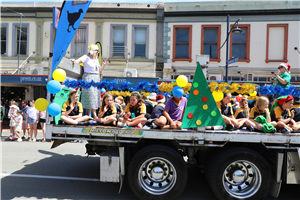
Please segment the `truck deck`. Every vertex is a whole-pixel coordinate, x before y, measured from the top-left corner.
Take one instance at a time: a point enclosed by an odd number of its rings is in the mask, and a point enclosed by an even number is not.
[[[276,145],[283,146],[287,148],[292,148],[292,145],[300,144],[300,133],[289,133],[291,134],[274,133],[252,132],[245,129],[239,129],[235,131],[217,130],[203,130],[199,131],[191,129],[174,130],[166,129],[163,130],[159,129],[143,129],[123,128],[107,126],[86,126],[64,125],[48,125],[46,129],[48,134],[52,134],[51,136],[47,135],[48,138],[56,139],[71,140],[78,139],[92,141],[104,141],[126,143],[137,143],[141,138],[148,139],[177,140],[180,146],[205,146],[207,145],[212,146],[216,145],[219,146],[228,142],[236,142],[263,143],[268,147],[269,144],[274,144],[276,149]]]

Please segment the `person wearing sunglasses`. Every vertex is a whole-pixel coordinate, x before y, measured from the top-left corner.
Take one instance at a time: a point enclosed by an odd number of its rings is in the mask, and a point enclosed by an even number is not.
[[[278,85],[284,88],[289,88],[290,82],[291,81],[290,68],[291,67],[290,64],[286,63],[281,63],[278,68],[278,71],[276,75],[276,78],[273,77],[269,80],[273,83],[274,81],[273,87],[278,86]]]
[[[104,58],[102,61],[102,65],[101,67],[98,60],[99,50],[99,49],[97,45],[93,44],[88,47],[88,52],[87,54],[82,56],[76,60],[74,59],[70,59],[71,61],[76,63],[79,64],[83,64],[84,73],[82,77],[83,80],[89,82],[94,81],[95,83],[100,82],[100,78],[99,73],[104,69],[106,62]],[[90,116],[91,110],[96,121],[98,118],[96,112],[97,109],[100,108],[101,102],[101,91],[99,90],[95,87],[91,87],[88,89],[82,89],[82,94],[81,101],[83,108],[88,109],[88,111],[87,115]]]

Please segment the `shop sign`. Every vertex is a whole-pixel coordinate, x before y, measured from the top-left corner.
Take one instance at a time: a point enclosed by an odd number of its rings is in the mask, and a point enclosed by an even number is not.
[[[39,84],[46,85],[48,80],[48,75],[28,75],[10,74],[1,74],[1,83],[10,83],[27,84]]]

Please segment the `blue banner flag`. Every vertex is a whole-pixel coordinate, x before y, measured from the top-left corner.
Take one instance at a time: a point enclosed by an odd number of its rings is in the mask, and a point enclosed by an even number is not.
[[[53,72],[56,68],[65,54],[65,53],[81,22],[88,8],[91,3],[91,1],[78,0],[75,0],[71,1],[65,1],[60,16],[56,34],[53,53],[52,63],[51,80]]]

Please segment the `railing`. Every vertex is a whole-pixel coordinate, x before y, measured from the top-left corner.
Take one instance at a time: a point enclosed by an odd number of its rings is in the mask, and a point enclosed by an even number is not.
[[[109,57],[107,60],[110,62],[113,61],[126,61],[124,62],[128,63],[128,58],[129,60],[128,56],[129,56],[128,52],[128,48],[125,46],[108,46],[107,50]]]

